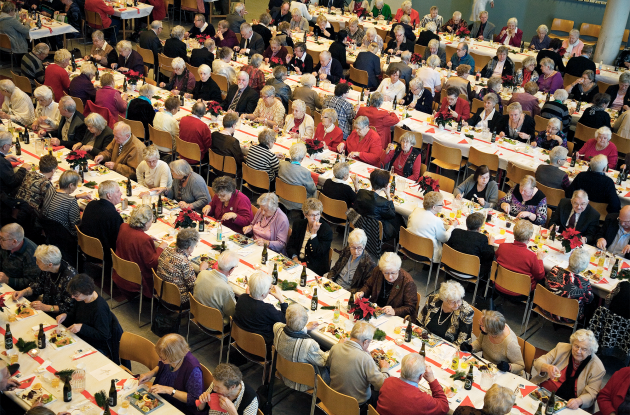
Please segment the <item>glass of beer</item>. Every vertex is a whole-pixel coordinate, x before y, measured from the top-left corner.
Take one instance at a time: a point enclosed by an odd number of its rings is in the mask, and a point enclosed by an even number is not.
[[[54,376],[51,381],[51,386],[56,389],[57,388],[58,388],[60,383],[60,379],[56,376]]]
[[[10,362],[11,364],[15,364],[18,363],[18,358],[19,356],[17,352],[10,354]]]
[[[130,404],[129,401],[125,399],[125,400],[122,401],[121,406],[121,407],[126,409],[127,407],[128,409]]]

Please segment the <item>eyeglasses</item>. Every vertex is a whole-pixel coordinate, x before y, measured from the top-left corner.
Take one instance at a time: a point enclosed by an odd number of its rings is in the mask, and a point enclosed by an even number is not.
[[[578,351],[585,353],[588,353],[590,350],[590,348],[584,347],[578,347],[577,345],[573,345],[572,348],[573,350],[577,352]]]
[[[439,205],[434,205],[434,207],[442,207],[445,205],[441,204]]]
[[[316,213],[314,214],[310,214],[306,215],[306,217],[313,218],[317,218],[321,216],[321,214],[320,213]]]

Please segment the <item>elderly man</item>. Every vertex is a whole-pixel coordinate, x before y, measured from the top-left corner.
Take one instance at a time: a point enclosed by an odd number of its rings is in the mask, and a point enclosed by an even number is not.
[[[596,65],[591,59],[593,51],[593,46],[589,45],[585,45],[581,51],[581,55],[576,55],[570,58],[566,66],[565,73],[577,77],[582,77],[584,71],[589,70],[596,72]]]
[[[240,142],[233,136],[239,119],[238,113],[228,113],[223,118],[222,122],[224,127],[222,131],[213,131],[211,135],[211,148],[213,152],[220,155],[233,157],[236,162],[238,176],[240,175],[241,167],[245,160],[240,146]]]
[[[231,111],[240,114],[253,114],[259,99],[259,92],[249,86],[249,76],[246,72],[240,71],[237,76],[237,81],[236,85],[231,85],[228,91],[226,98],[223,102],[222,106],[225,111]]]
[[[16,172],[10,163],[19,161],[15,155],[9,155],[13,142],[12,134],[8,132],[0,132],[0,193],[11,194],[20,186],[26,175],[31,169],[31,165],[27,163],[23,164]]]
[[[51,140],[52,145],[56,146],[63,145],[68,148],[72,148],[72,145],[77,141],[81,141],[77,138],[81,137],[85,130],[84,117],[82,114],[76,111],[76,104],[70,96],[65,96],[60,99],[58,107],[61,117],[57,131],[52,133],[53,137]]]
[[[607,203],[607,213],[617,213],[620,209],[620,201],[616,191],[615,184],[612,179],[605,174],[608,167],[608,160],[605,155],[601,154],[592,158],[589,165],[590,170],[579,173],[565,192],[566,197],[570,197],[575,190],[583,189],[588,195],[590,200],[597,203]]]
[[[273,76],[266,81],[265,85],[269,85],[275,87],[275,94],[282,102],[286,109],[291,98],[292,94],[292,90],[285,82],[287,79],[287,68],[284,66],[276,66],[273,70]]]
[[[481,41],[486,40],[492,40],[495,33],[495,25],[488,21],[488,11],[481,11],[478,16],[480,20],[474,21],[473,25],[471,29],[470,36],[475,38]]]
[[[35,81],[43,85],[44,81],[45,65],[43,61],[47,58],[50,50],[48,45],[45,43],[38,43],[30,53],[26,54],[22,57],[21,66],[22,74],[30,79],[33,90],[36,86]]]
[[[234,49],[235,51],[248,56],[251,57],[255,54],[263,55],[265,48],[264,41],[261,35],[253,31],[251,25],[247,23],[243,23],[240,28],[241,38],[239,46],[235,46]]]
[[[244,16],[248,13],[243,3],[236,3],[234,6],[233,12],[227,15],[226,19],[229,24],[229,29],[236,33],[240,32],[241,25],[246,22]]]
[[[264,13],[260,15],[260,16],[258,21],[254,19],[252,26],[252,30],[257,33],[263,38],[265,51],[269,47],[269,43],[271,39],[275,34],[272,36],[272,33],[269,27],[271,25],[272,19],[271,15],[268,13]]]
[[[201,152],[201,161],[206,158],[208,150],[211,146],[212,142],[211,132],[207,124],[200,119],[206,114],[206,106],[201,102],[196,102],[191,109],[191,115],[182,118],[180,122],[180,138],[184,141],[197,144]],[[179,156],[192,165],[197,164],[199,162]]]
[[[138,166],[143,160],[142,155],[143,151],[146,147],[142,142],[131,133],[131,127],[127,124],[123,122],[119,122],[114,125],[114,138],[106,148],[106,149],[94,158],[95,163],[100,164],[102,161],[106,167],[126,177],[135,179],[136,170]]]
[[[0,80],[0,93],[3,97],[2,109],[0,111],[0,118],[5,119],[9,119],[14,122],[17,122],[23,125],[31,125],[35,118],[33,103],[26,93],[16,87],[12,81],[8,79]]]
[[[158,65],[158,54],[162,52],[163,46],[161,42],[159,37],[163,29],[162,21],[158,20],[154,20],[151,24],[149,30],[141,31],[139,39],[139,46],[142,48],[147,49],[152,51],[154,56],[154,65]],[[153,65],[147,64],[150,70]]]
[[[594,242],[599,225],[600,214],[589,204],[588,194],[582,190],[576,190],[571,199],[564,198],[560,201],[549,222],[549,226],[556,225],[556,230],[562,232],[567,228],[574,228],[582,234],[582,238],[585,243],[590,244]]]
[[[413,54],[409,51],[405,51],[401,53],[401,62],[394,62],[390,63],[388,69],[398,69],[400,73],[400,79],[404,80],[408,91],[410,83],[412,74],[412,68],[408,65],[410,65],[410,60]]]
[[[115,63],[111,63],[111,68],[123,73],[129,72],[131,69],[139,74],[144,74],[144,64],[142,56],[134,49],[130,41],[122,40],[115,46],[118,53],[118,61]]]
[[[332,58],[331,53],[327,50],[321,52],[319,62],[314,69],[313,75],[317,77],[321,80],[327,80],[334,84],[338,83],[343,77],[343,68],[341,63],[336,59]]]
[[[275,7],[271,9],[270,14],[272,19],[272,23],[277,26],[282,22],[291,22],[293,17],[290,11],[290,2],[285,0],[280,7]]]
[[[430,9],[430,14],[425,15],[422,19],[420,23],[420,24],[424,29],[429,22],[433,22],[436,26],[436,28],[440,28],[442,25],[443,21],[443,17],[438,14],[438,7],[433,5]]]
[[[194,25],[189,31],[185,33],[185,39],[190,37],[194,38],[201,35],[205,36],[209,36],[211,38],[215,37],[216,32],[214,27],[211,23],[207,22],[205,16],[199,13],[194,15]]]
[[[366,406],[373,403],[370,385],[378,391],[389,376],[389,363],[385,360],[380,360],[378,366],[374,361],[368,350],[376,329],[373,325],[359,320],[354,326],[350,334],[350,340],[342,341],[332,347],[328,355],[327,365],[330,369],[330,386],[336,391],[354,397],[358,402],[360,406]]]
[[[219,255],[217,262],[217,269],[204,270],[199,273],[196,280],[194,288],[194,297],[202,304],[217,309],[222,313],[224,325],[229,325],[230,317],[234,316],[236,301],[235,295],[231,286],[228,281],[228,278],[239,264],[239,255],[234,251],[225,251]]]
[[[334,95],[327,95],[324,99],[322,107],[323,109],[330,108],[337,112],[339,126],[343,132],[344,141],[345,141],[352,131],[353,121],[356,115],[353,105],[346,99],[349,95],[350,87],[347,83],[339,83],[335,86]]]
[[[24,230],[18,223],[12,223],[4,226],[0,230],[0,245],[2,249],[0,251],[0,283],[4,283],[9,285],[16,290],[21,290],[27,287],[36,280],[40,273],[34,255],[37,245],[24,236]]]
[[[90,52],[90,55],[84,57],[84,60],[89,60],[96,64],[100,64],[106,67],[110,67],[112,63],[116,63],[118,60],[118,54],[115,48],[104,40],[104,35],[102,31],[96,29],[92,34],[93,45]]]
[[[448,401],[442,387],[433,374],[431,366],[427,365],[423,356],[411,352],[403,357],[401,363],[401,378],[389,377],[384,381],[379,393],[377,411],[381,415],[396,415],[400,414],[415,415],[446,415],[449,411]],[[418,386],[423,377],[427,381],[431,390],[431,395],[420,390]]]
[[[605,250],[616,255],[623,256],[627,259],[630,259],[630,205],[626,205],[617,213],[611,213],[606,216],[603,227],[596,234],[597,246],[600,249]]]
[[[468,45],[464,42],[460,42],[457,46],[456,52],[451,57],[450,62],[447,63],[447,67],[450,69],[457,69],[458,66],[462,64],[469,65],[471,68],[469,72],[470,74],[474,75],[475,71],[475,62],[472,56],[468,52]]]
[[[5,2],[2,7],[2,13],[0,13],[0,33],[5,34],[9,37],[12,53],[21,55],[28,52],[28,42],[31,20],[29,17],[22,23],[19,18],[16,18],[16,13],[17,11],[14,3],[9,2]]]
[[[560,169],[567,161],[568,150],[564,147],[560,146],[555,146],[549,153],[549,164],[542,163],[537,168],[535,175],[536,181],[548,187],[567,190],[570,185],[570,181],[566,172]]]
[[[193,49],[191,54],[190,61],[190,65],[198,68],[202,65],[207,65],[211,68],[213,64],[214,58],[215,40],[209,38],[204,41],[202,48]]]

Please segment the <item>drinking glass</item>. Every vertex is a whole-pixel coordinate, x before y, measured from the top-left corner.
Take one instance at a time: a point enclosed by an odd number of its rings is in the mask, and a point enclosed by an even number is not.
[[[86,373],[84,369],[76,369],[72,376],[71,385],[74,393],[75,390],[77,392],[75,393],[80,393],[84,391],[85,390],[86,378]]]
[[[482,390],[486,391],[490,389],[494,383],[494,374],[490,372],[484,371],[481,374],[480,386]]]

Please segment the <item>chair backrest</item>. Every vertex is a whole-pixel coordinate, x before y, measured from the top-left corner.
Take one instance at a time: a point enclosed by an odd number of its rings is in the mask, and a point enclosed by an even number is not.
[[[287,46],[285,46],[286,50],[287,50],[287,54],[292,55],[293,55],[293,47]]]
[[[138,45],[136,47],[136,51],[141,55],[145,64],[150,64],[154,65],[155,63],[155,56],[152,50],[143,48]]]
[[[131,127],[131,131],[133,135],[134,135],[139,139],[144,140],[145,136],[145,130],[144,126],[142,122],[138,121],[129,120],[123,117],[119,114],[118,117],[119,121],[121,121],[127,124]]]
[[[265,360],[267,354],[265,341],[263,337],[259,334],[252,333],[242,329],[234,322],[232,322],[231,337],[239,348],[248,353],[259,357]]]
[[[201,78],[198,72],[199,67],[195,67],[187,63],[186,62],[186,67],[194,76],[196,81],[199,82],[201,81]]]
[[[443,145],[438,142],[434,141],[432,146],[431,157],[440,161],[446,162],[447,163],[459,165],[462,160],[462,156],[461,149],[452,147],[448,147]]]
[[[368,407],[368,415],[379,415],[379,414],[371,404]]]
[[[589,200],[589,204],[600,214],[600,221],[604,221],[608,213],[607,210],[608,203],[602,203],[594,202]]]
[[[441,263],[454,270],[465,274],[477,277],[479,275],[480,267],[480,258],[474,255],[465,254],[456,250],[445,244],[443,244],[442,253]]]
[[[517,165],[510,161],[508,161],[507,172],[507,177],[512,181],[518,184],[527,175],[535,176],[535,170],[525,169]]]
[[[33,91],[32,90],[32,86],[30,81],[27,77],[18,75],[11,71],[13,82],[15,85],[17,87],[27,94],[31,95]]]
[[[538,131],[545,131],[547,127],[549,120],[548,118],[545,118],[539,115],[535,115],[534,117],[535,123],[535,130]]]
[[[613,85],[614,84],[607,83],[603,81],[597,81],[597,83],[599,90],[600,93],[606,93],[606,91],[609,87]]]
[[[201,364],[200,363],[202,373],[203,385],[203,390],[207,390],[213,382],[214,378],[211,372],[205,365]]]
[[[155,349],[155,345],[149,340],[141,336],[126,331],[124,331],[120,340],[119,353],[121,360],[128,360],[140,363],[145,366],[150,370],[152,370],[157,366],[160,359]]]
[[[446,45],[445,48],[446,61],[449,62],[450,62],[451,58],[456,52],[457,49],[456,46]]]
[[[550,31],[559,31],[568,33],[569,32],[573,29],[574,25],[574,21],[556,18],[554,18],[551,26]]]
[[[98,259],[103,260],[104,254],[104,250],[102,245],[99,239],[86,235],[80,231],[79,227],[75,225],[77,232],[78,244],[82,252],[91,257]]]
[[[313,119],[315,128],[321,123],[321,114],[319,111],[315,111],[311,114]]]
[[[579,309],[579,304],[577,299],[571,299],[558,296],[553,293],[540,284],[537,285],[534,295],[533,304],[550,313],[557,316],[572,320],[577,321]]]
[[[567,141],[568,156],[571,157],[573,156],[574,148],[575,143],[573,142]]]
[[[317,65],[319,62],[319,58],[320,52],[312,50],[307,48],[307,53],[312,57],[313,61],[313,65]]]
[[[309,363],[305,363],[293,362],[283,357],[278,353],[274,353],[276,360],[276,370],[282,377],[299,384],[305,385],[312,389],[314,388],[316,380],[314,367]]]
[[[211,167],[216,171],[234,175],[238,174],[237,173],[237,168],[235,158],[231,156],[224,156],[216,154],[213,150],[209,150],[209,162]]]
[[[226,76],[214,73],[213,74],[212,72],[211,77],[217,84],[221,90],[221,91],[226,92],[228,91],[229,84],[228,80]]]
[[[557,189],[546,186],[539,182],[537,182],[537,187],[545,196],[547,200],[547,206],[558,206],[560,200],[565,197],[565,191],[562,189]]]
[[[499,156],[496,154],[487,153],[479,150],[475,147],[470,147],[468,159],[469,163],[470,163],[476,166],[485,165],[493,172],[497,172],[499,168]]]
[[[201,151],[197,143],[191,143],[183,140],[176,136],[176,141],[177,151],[181,157],[183,157],[200,162],[201,160]]]
[[[291,202],[302,204],[306,201],[307,197],[307,192],[305,186],[296,185],[292,185],[285,182],[282,179],[278,178],[276,180],[276,193],[279,197]]]
[[[538,348],[534,346],[530,343],[524,340],[519,337],[518,340],[521,348],[526,372],[530,374],[532,369],[534,360],[543,355],[547,353],[547,351]]]
[[[152,142],[156,145],[160,147],[169,148],[173,151],[173,138],[169,132],[156,129],[151,125],[149,123],[149,137]]]
[[[155,270],[153,270],[154,282],[154,289],[156,292],[157,296],[161,298],[163,302],[175,307],[180,307],[181,301],[180,292],[178,287],[174,284],[170,282],[164,280],[158,276]]]
[[[83,101],[79,98],[71,96],[70,96],[73,100],[75,103],[76,107],[76,111],[82,114],[84,111],[85,110]]]
[[[267,172],[259,170],[254,169],[250,167],[246,164],[242,164],[242,178],[243,182],[259,188],[269,190],[270,186],[269,176]]]
[[[194,296],[193,294],[189,294],[190,304],[190,310],[196,323],[206,328],[223,333],[224,326],[223,323],[223,315],[218,309],[201,304]]]
[[[102,20],[99,14],[95,12],[91,11],[85,10],[86,21],[91,27],[99,29],[104,29],[103,25]]]
[[[320,375],[317,375],[317,398],[321,400],[319,405],[324,411],[330,415],[359,415],[359,405],[356,398],[340,393],[336,391],[326,384]]]
[[[420,44],[415,44],[414,47],[414,53],[418,54],[422,56],[424,55],[426,48],[426,46],[418,45]]]
[[[158,55],[158,64],[160,72],[169,77],[172,76],[173,71],[172,64],[172,60],[175,58],[170,58],[161,53],[159,54]]]
[[[473,98],[472,103],[471,113],[476,113],[480,108],[484,108],[484,103],[483,101],[478,99],[479,98]]]
[[[361,85],[367,86],[369,83],[369,77],[367,71],[363,70],[356,69],[353,65],[350,65],[350,69],[349,76],[350,81],[354,82]]]
[[[453,193],[455,185],[455,181],[454,180],[436,173],[426,171],[422,176],[427,176],[439,181],[440,189],[448,193]]]
[[[492,56],[481,54],[471,51],[470,54],[473,58],[475,62],[475,68],[476,72],[478,72],[482,70],[492,58]]]
[[[507,269],[494,261],[493,264],[493,270],[496,269],[496,275],[492,271],[490,276],[491,280],[501,287],[516,293],[526,296],[530,295],[531,285],[531,279],[529,275],[518,273]]]
[[[348,209],[346,201],[334,199],[328,197],[321,192],[318,192],[318,199],[322,202],[323,208],[323,213],[344,222],[347,221],[347,217],[346,213]]]
[[[474,314],[472,326],[472,330],[474,335],[478,338],[479,337],[481,333],[480,328],[480,324],[482,316],[483,316],[481,310],[480,310],[475,307],[471,305],[472,309],[473,307]]]
[[[431,261],[433,256],[433,242],[431,239],[419,236],[411,232],[401,225],[399,236],[399,245],[405,250],[415,255],[427,258],[428,261]]]
[[[623,137],[618,134],[613,133],[611,137],[611,142],[614,143],[617,148],[618,152],[625,155],[626,154],[630,153],[630,139]]]
[[[416,140],[416,144],[413,146],[416,148],[421,149],[423,145],[423,136],[421,132],[418,132],[406,130],[398,126],[394,126],[394,136],[393,141],[400,143],[400,139],[404,134],[409,133],[414,135]]]
[[[567,73],[566,72],[563,79],[563,83],[564,87],[565,88],[577,80],[579,77],[571,75]]]
[[[600,34],[601,29],[601,25],[592,24],[588,23],[582,23],[580,27],[580,35],[584,36],[588,36],[598,38]]]
[[[585,142],[589,140],[590,139],[595,137],[595,133],[597,129],[585,126],[585,125],[578,122],[576,128],[574,137],[579,140]]]
[[[113,249],[110,248],[112,260],[112,266],[120,278],[132,283],[140,285],[142,284],[142,276],[141,271],[137,263],[125,260],[116,255]]]

